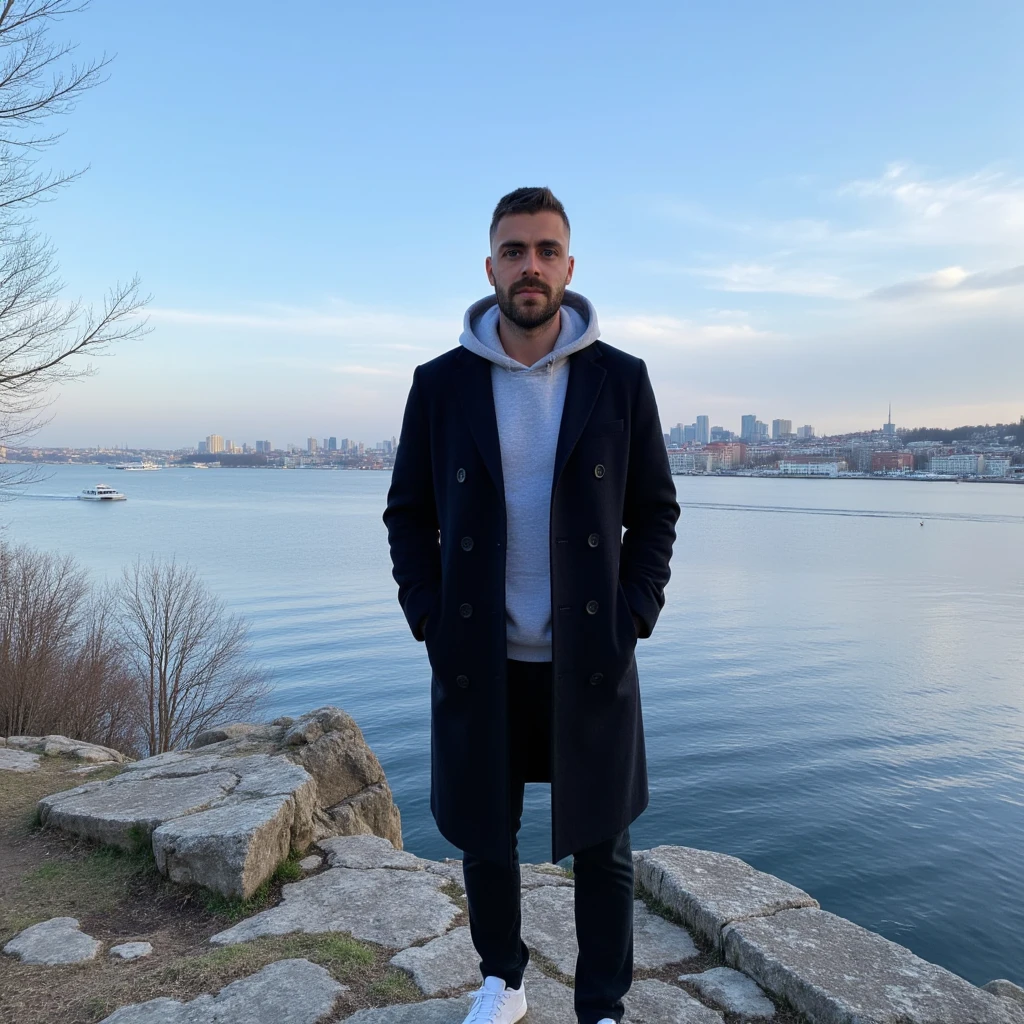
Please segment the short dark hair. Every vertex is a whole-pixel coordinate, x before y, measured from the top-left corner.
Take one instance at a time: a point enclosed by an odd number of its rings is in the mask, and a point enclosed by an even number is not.
[[[547,211],[555,212],[561,217],[566,227],[567,232],[571,230],[568,217],[562,204],[548,187],[525,187],[514,190],[501,198],[494,209],[490,227],[490,237],[492,242],[499,222],[505,215],[522,213],[531,214]]]

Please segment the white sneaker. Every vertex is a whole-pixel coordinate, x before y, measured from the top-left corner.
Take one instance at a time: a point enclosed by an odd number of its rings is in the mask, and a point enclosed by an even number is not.
[[[597,1024],[615,1024],[614,1020],[611,1018],[604,1018]]]
[[[528,1010],[523,983],[518,989],[507,988],[503,979],[489,975],[484,981],[483,985],[474,995],[474,1000],[468,1015],[462,1024],[514,1024],[522,1019]]]

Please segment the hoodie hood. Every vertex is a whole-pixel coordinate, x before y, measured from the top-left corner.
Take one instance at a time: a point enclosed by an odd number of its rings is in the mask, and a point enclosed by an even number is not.
[[[561,307],[561,323],[560,332],[553,350],[531,366],[527,367],[513,359],[503,350],[498,333],[499,314],[496,295],[488,296],[471,305],[465,314],[463,331],[459,343],[468,350],[502,368],[512,372],[528,372],[552,365],[587,347],[599,338],[600,334],[595,307],[581,294],[566,290]]]

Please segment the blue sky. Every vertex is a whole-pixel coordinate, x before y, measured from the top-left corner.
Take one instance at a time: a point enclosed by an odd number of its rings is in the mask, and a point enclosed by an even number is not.
[[[64,387],[38,443],[180,446],[214,431],[239,442],[266,437],[278,444],[334,434],[371,441],[396,434],[412,368],[456,343],[464,308],[488,290],[483,271],[490,211],[500,194],[520,185],[549,184],[572,219],[577,288],[596,304],[604,338],[647,359],[666,426],[703,414],[734,430],[745,411],[837,432],[880,424],[891,399],[897,423],[939,425],[1017,419],[1024,411],[1024,61],[1024,6],[1017,2],[679,3],[516,5],[309,2],[300,6],[226,0],[190,7],[159,0],[96,0],[88,13],[67,19],[57,31],[80,42],[80,55],[117,54],[107,83],[87,96],[65,123],[67,135],[46,158],[59,168],[90,166],[86,178],[38,213],[58,249],[69,296],[99,297],[111,283],[137,272],[152,295],[151,334],[96,361],[96,375]]]

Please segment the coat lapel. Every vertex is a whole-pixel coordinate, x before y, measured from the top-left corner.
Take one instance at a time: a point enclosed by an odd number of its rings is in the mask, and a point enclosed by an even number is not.
[[[461,356],[462,369],[459,399],[463,406],[471,433],[487,469],[499,493],[504,494],[500,447],[492,389],[490,363],[474,354],[462,349]]]
[[[595,343],[570,357],[570,369],[567,390],[559,432],[552,485],[552,494],[557,486],[562,471],[589,419],[606,376],[606,371],[598,364],[599,350]]]

